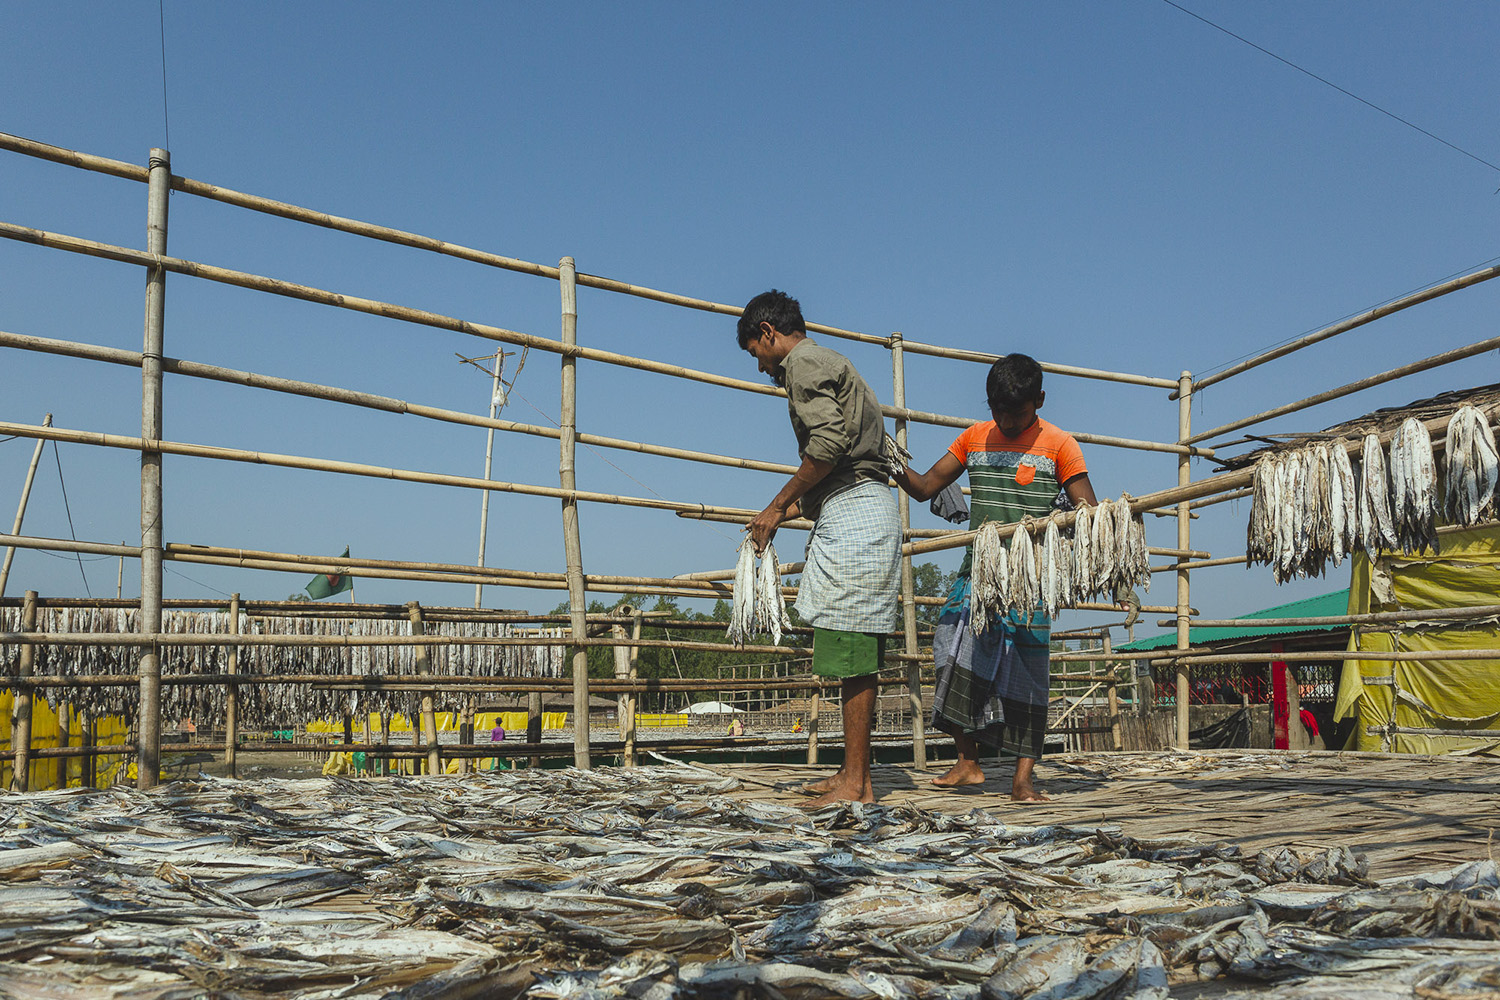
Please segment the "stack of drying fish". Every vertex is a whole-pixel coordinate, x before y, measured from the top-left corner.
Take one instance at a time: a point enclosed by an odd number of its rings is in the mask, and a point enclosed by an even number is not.
[[[1124,588],[1149,588],[1150,569],[1142,513],[1132,513],[1132,498],[1127,492],[1117,501],[1104,500],[1094,507],[1079,507],[1069,528],[1061,528],[1062,513],[1055,512],[1045,520],[1045,529],[1029,518],[1017,525],[1007,544],[1000,534],[1001,524],[991,521],[980,527],[973,544],[971,564],[971,627],[977,635],[985,629],[993,616],[1015,613],[1028,618],[1039,609],[1054,619],[1060,609]],[[1041,530],[1040,541],[1032,539],[1033,530]]]
[[[773,545],[768,544],[762,554],[758,571],[753,541],[747,536],[739,550],[733,589],[733,601],[729,625],[725,635],[729,641],[742,646],[760,633],[770,634],[773,644],[779,645],[783,631],[792,627],[786,611],[781,582],[781,572]]]
[[[1317,443],[1290,452],[1269,452],[1256,463],[1247,541],[1247,562],[1271,565],[1276,581],[1322,574],[1329,560],[1336,566],[1359,546],[1373,559],[1383,549],[1408,553],[1437,552],[1438,482],[1432,442],[1423,422],[1408,416],[1391,439],[1389,461],[1376,432],[1364,436],[1357,472],[1349,459],[1354,445],[1341,439]],[[1500,467],[1488,418],[1479,409],[1465,404],[1450,418],[1445,439],[1445,482],[1443,512],[1449,523],[1467,527],[1494,516],[1494,495]]]
[[[1257,998],[1386,996],[1478,997],[1500,977],[1500,883],[1493,861],[1378,886],[1345,848],[1298,854],[1283,848],[1248,856],[1225,844],[1136,840],[1108,827],[1014,825],[980,809],[958,816],[899,806],[834,806],[812,818],[789,806],[735,800],[738,782],[702,768],[671,764],[628,770],[495,772],[455,778],[176,783],[148,793],[122,788],[0,797],[0,993],[8,997],[183,998],[198,996],[363,1000],[541,997],[583,1000],[747,998],[1165,1000],[1170,986],[1258,987]]]
[[[249,727],[279,721],[341,716],[346,711],[396,712],[414,718],[421,695],[413,692],[347,692],[302,684],[240,684],[240,722]],[[416,675],[419,666],[416,647],[375,646],[244,646],[237,651],[239,674]],[[513,646],[475,643],[427,648],[427,673],[442,676],[556,677],[563,676],[563,646]],[[73,677],[134,673],[139,667],[140,646],[106,645],[38,646],[34,674]],[[408,620],[295,616],[246,617],[247,634],[346,636],[410,636],[413,628]],[[140,614],[134,609],[39,608],[36,631],[109,635],[136,631]],[[134,717],[139,695],[137,686],[81,687],[40,688],[49,705],[70,704],[78,713]],[[163,716],[213,723],[224,718],[225,685],[169,682],[161,686]],[[224,673],[228,649],[216,645],[161,647],[162,676]],[[161,631],[170,634],[222,635],[235,632],[227,612],[164,611]],[[485,640],[520,634],[508,623],[488,621],[426,623],[426,634]],[[19,669],[19,646],[0,644],[0,673],[13,676]],[[0,609],[0,631],[21,631],[19,608]],[[561,629],[548,629],[545,635],[562,635]]]

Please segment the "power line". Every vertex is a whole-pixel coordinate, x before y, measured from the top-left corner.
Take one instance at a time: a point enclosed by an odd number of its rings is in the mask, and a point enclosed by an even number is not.
[[[167,73],[165,43],[164,10],[164,0],[159,0],[159,16],[163,95],[164,137],[164,148],[171,150],[170,140],[167,96]]]
[[[230,597],[233,595],[203,583],[169,566],[163,565],[163,569],[208,590],[212,591],[223,596]]]
[[[77,541],[68,501],[63,473],[60,462],[60,452],[54,439],[54,451],[65,510],[70,531],[70,537],[73,541]],[[87,596],[92,597],[80,553],[75,553]]]
[[[1275,53],[1171,0],[1161,0],[1166,4],[1216,29],[1339,92],[1396,121],[1500,173],[1500,166],[1446,140],[1402,117]]]

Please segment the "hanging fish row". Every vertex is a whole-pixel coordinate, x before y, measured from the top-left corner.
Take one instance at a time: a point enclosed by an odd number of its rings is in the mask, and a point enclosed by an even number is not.
[[[1006,541],[1000,537],[1000,523],[991,521],[980,527],[974,542],[971,557],[970,626],[975,635],[984,632],[993,616],[1014,612],[1028,617],[1040,609],[1051,619],[1063,608],[1124,589],[1142,588],[1149,591],[1150,569],[1142,514],[1131,512],[1132,496],[1124,493],[1118,501],[1103,500],[1096,506],[1079,506],[1071,529],[1060,528],[1060,511],[1047,517],[1044,528],[1028,517]],[[1041,531],[1041,539],[1033,539],[1032,531]]]
[[[1362,547],[1372,560],[1382,549],[1412,554],[1438,551],[1439,490],[1432,441],[1422,421],[1409,416],[1392,437],[1388,459],[1376,433],[1365,436],[1357,469],[1350,459],[1351,443],[1342,439],[1318,443],[1286,453],[1270,452],[1255,464],[1250,518],[1247,530],[1247,563],[1271,565],[1276,582],[1322,574],[1330,560],[1337,567],[1345,556]],[[1467,527],[1493,517],[1498,464],[1494,437],[1483,411],[1466,404],[1451,417],[1446,431],[1442,514],[1449,523]]]
[[[238,649],[237,670],[241,674],[403,675],[537,677],[563,677],[564,649],[558,645],[463,644],[425,648],[428,664],[422,669],[415,646],[243,646]],[[239,719],[250,727],[368,711],[416,716],[422,694],[416,692],[336,691],[305,683],[288,684],[240,684]],[[40,646],[36,647],[35,674],[74,677],[136,673],[143,650],[135,645]],[[413,634],[409,621],[392,620],[260,616],[245,619],[247,635],[406,636]],[[134,609],[39,608],[35,631],[106,634],[136,632],[140,613]],[[51,708],[68,703],[80,714],[135,716],[140,692],[136,686],[78,686],[39,688]],[[224,718],[227,686],[214,683],[165,684],[161,687],[162,716],[210,724]],[[221,645],[161,647],[162,675],[225,673],[229,651]],[[163,633],[218,635],[233,632],[227,612],[163,612]],[[481,639],[519,635],[507,622],[427,622],[426,634]],[[19,671],[19,646],[0,646],[0,672],[13,676]],[[0,630],[20,632],[20,608],[0,609]],[[548,629],[540,634],[561,636],[561,629]]]
[[[774,645],[779,645],[783,631],[791,627],[782,592],[781,574],[774,546],[767,544],[757,570],[753,541],[748,536],[740,546],[734,581],[732,608],[726,639],[741,646],[759,634],[769,634]]]

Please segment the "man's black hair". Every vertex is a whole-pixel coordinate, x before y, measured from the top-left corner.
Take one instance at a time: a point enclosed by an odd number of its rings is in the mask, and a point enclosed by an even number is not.
[[[987,378],[986,388],[988,405],[993,409],[1006,410],[1037,401],[1042,393],[1043,372],[1039,363],[1026,354],[1013,353],[1001,357],[992,365]]]
[[[761,322],[768,322],[781,333],[807,333],[798,300],[778,290],[773,289],[755,296],[746,306],[737,324],[738,346],[743,350],[747,348],[749,340],[760,336],[759,326]]]

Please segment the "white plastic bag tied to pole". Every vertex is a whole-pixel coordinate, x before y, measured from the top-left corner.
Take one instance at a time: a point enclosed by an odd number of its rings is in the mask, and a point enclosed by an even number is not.
[[[740,646],[759,634],[770,634],[773,644],[779,645],[783,632],[791,626],[782,595],[779,564],[773,546],[767,544],[757,571],[753,540],[747,537],[740,547],[734,582],[733,604],[726,639]]]

